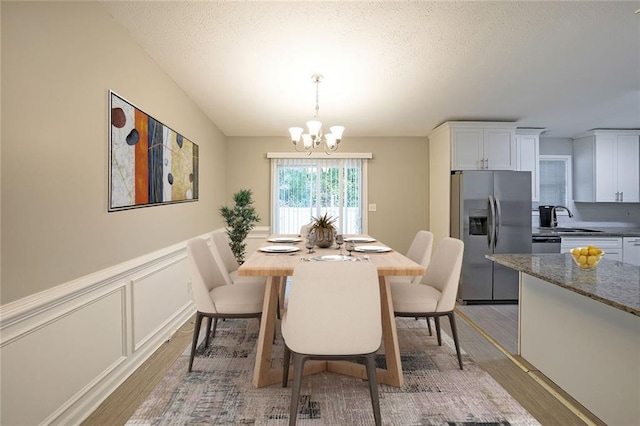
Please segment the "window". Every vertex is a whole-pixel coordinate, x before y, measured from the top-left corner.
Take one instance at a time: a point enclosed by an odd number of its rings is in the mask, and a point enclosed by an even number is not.
[[[559,205],[568,206],[572,199],[571,188],[571,156],[567,155],[540,155],[539,160],[540,197],[538,202],[533,203],[534,210],[537,211],[539,205]],[[558,210],[558,214],[563,213]]]
[[[364,213],[366,172],[366,159],[360,158],[309,158],[306,154],[304,158],[272,158],[272,232],[278,234],[297,234],[302,226],[310,222],[312,216],[317,217],[325,213],[338,218],[336,225],[342,233],[366,233],[366,217]]]

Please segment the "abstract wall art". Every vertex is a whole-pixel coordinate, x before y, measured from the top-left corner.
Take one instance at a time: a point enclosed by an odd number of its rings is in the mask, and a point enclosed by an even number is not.
[[[110,124],[109,151],[109,211],[194,201],[198,201],[198,165],[199,151],[197,145],[149,115],[112,91],[109,91],[109,120]]]

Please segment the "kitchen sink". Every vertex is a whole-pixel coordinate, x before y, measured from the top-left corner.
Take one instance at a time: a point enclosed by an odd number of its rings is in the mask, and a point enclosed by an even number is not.
[[[586,233],[596,233],[603,232],[603,231],[584,228],[559,227],[554,227],[550,228],[546,228],[544,229],[552,230],[558,232],[567,232]]]

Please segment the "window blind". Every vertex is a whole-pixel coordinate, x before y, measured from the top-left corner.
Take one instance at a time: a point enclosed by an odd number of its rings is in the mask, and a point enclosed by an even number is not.
[[[358,158],[272,158],[272,222],[273,232],[277,234],[297,234],[302,226],[309,223],[312,219],[326,213],[337,218],[336,225],[341,233],[363,233],[363,164],[365,160]]]

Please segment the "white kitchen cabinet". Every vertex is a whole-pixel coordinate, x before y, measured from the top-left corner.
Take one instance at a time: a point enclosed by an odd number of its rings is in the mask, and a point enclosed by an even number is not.
[[[604,251],[604,258],[607,259],[619,261],[623,262],[623,239],[619,237],[569,237],[561,236],[561,253],[569,253],[573,247],[586,247],[591,244],[592,244]]]
[[[573,140],[574,201],[585,202],[640,202],[640,131],[630,130],[595,130]]]
[[[449,127],[451,148],[451,170],[516,170],[516,164],[515,126],[511,123],[479,122],[447,122],[442,125]]]
[[[623,262],[632,264],[640,266],[640,237],[623,237]]]
[[[516,170],[521,171],[531,171],[532,197],[532,201],[539,201],[539,189],[540,185],[539,172],[539,140],[540,134],[546,129],[540,128],[519,128],[515,130],[516,146]]]

